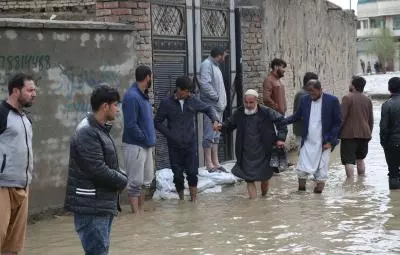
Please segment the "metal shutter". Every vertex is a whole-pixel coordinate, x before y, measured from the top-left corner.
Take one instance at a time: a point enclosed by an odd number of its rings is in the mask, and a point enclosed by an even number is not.
[[[186,56],[159,56],[155,55],[153,61],[153,68],[154,76],[153,74],[154,84],[154,102],[157,109],[159,104],[163,99],[172,94],[175,88],[175,82],[176,78],[182,75],[186,74]],[[156,169],[161,169],[170,167],[166,138],[157,131],[157,144],[155,148],[155,155]]]

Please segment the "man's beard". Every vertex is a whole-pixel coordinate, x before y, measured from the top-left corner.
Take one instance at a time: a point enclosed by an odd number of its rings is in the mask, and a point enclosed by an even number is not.
[[[32,106],[33,104],[33,102],[32,101],[28,102],[20,98],[19,97],[18,101],[20,105],[24,108],[28,108]]]
[[[257,108],[251,109],[249,109],[245,108],[244,113],[245,111],[245,115],[252,115],[256,113],[257,112]]]
[[[147,84],[147,89],[150,89],[152,86],[152,81],[150,80]]]
[[[284,72],[283,72],[279,70],[277,72],[278,77],[280,78],[284,77]]]

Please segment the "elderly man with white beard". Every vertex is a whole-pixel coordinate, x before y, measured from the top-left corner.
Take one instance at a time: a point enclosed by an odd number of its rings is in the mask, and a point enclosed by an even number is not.
[[[258,100],[259,96],[257,91],[250,89],[245,92],[244,101],[244,106],[239,108],[227,121],[220,126],[220,130],[224,130],[231,132],[237,129],[236,138],[236,145],[235,152],[237,161],[231,172],[236,176],[246,181],[248,190],[249,198],[253,199],[257,197],[257,191],[255,183],[257,181],[261,182],[261,192],[262,196],[266,196],[269,184],[269,179],[273,176],[274,170],[270,165],[271,153],[273,146],[284,147],[287,133],[287,127],[281,124],[284,116],[272,109],[258,104]]]

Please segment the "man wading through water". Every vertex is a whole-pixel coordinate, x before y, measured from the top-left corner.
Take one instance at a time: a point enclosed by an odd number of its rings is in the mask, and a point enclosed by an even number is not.
[[[314,175],[316,183],[314,193],[322,193],[328,178],[328,173],[329,161],[331,152],[339,142],[339,134],[341,126],[341,108],[337,97],[322,92],[321,83],[317,80],[310,80],[307,84],[307,88],[309,95],[303,97],[299,108],[295,114],[285,119],[283,123],[291,124],[300,120],[304,120],[304,128],[301,145],[299,160],[297,167],[297,171],[299,184],[299,191],[306,191],[306,182],[310,174]]]
[[[155,125],[158,131],[167,138],[170,163],[174,176],[174,181],[176,189],[179,195],[180,200],[184,200],[184,173],[186,173],[192,202],[196,202],[197,188],[198,161],[197,154],[196,132],[195,127],[195,117],[198,112],[202,112],[212,121],[214,130],[217,130],[219,122],[212,107],[204,103],[196,98],[191,96],[191,92],[193,89],[193,82],[189,77],[183,76],[176,79],[176,89],[174,94],[163,100],[159,106],[155,119]],[[167,125],[162,124],[167,119]]]
[[[235,152],[237,161],[232,171],[234,175],[246,181],[250,200],[256,198],[257,194],[255,183],[257,181],[261,181],[261,193],[263,197],[267,194],[269,183],[269,179],[273,176],[274,170],[270,165],[271,153],[274,146],[280,148],[284,148],[287,132],[287,127],[279,124],[283,119],[283,115],[272,109],[258,104],[258,100],[259,96],[257,91],[250,89],[245,92],[244,101],[244,107],[240,107],[224,124],[219,127],[220,130],[225,130],[229,132],[236,130],[236,143]]]

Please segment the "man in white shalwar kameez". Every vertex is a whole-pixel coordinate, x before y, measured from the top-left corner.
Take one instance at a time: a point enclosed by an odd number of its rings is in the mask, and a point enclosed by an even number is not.
[[[339,134],[341,122],[341,113],[339,101],[335,96],[322,92],[321,83],[317,80],[310,80],[307,85],[307,90],[309,95],[303,97],[302,101],[298,110],[295,114],[285,119],[285,124],[290,124],[298,121],[304,119],[304,131],[302,137],[302,142],[297,170],[299,182],[299,190],[302,191],[306,190],[306,182],[310,174],[313,175],[316,182],[315,193],[321,193],[328,178],[328,173],[329,161],[331,152],[338,143],[339,139]]]

